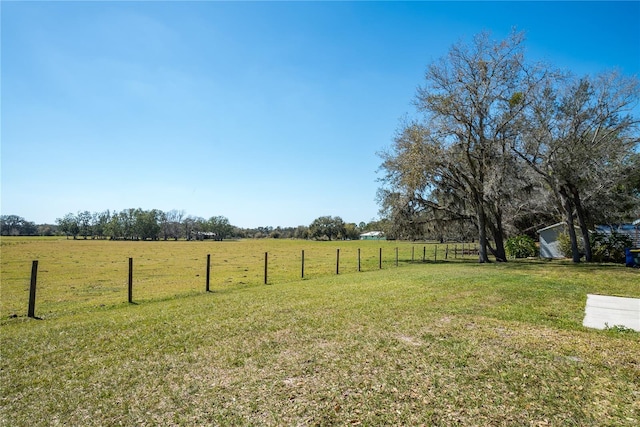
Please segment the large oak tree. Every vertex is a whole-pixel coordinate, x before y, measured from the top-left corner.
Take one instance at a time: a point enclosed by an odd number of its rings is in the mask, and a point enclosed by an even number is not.
[[[639,99],[640,85],[636,77],[624,77],[616,72],[607,72],[593,77],[556,76],[547,81],[533,100],[513,150],[533,170],[537,173],[556,197],[571,240],[573,262],[579,262],[581,257],[574,222],[578,224],[584,246],[586,261],[592,261],[589,233],[596,220],[621,219],[620,211],[631,213],[638,202],[638,196],[629,179],[637,174],[638,119],[631,114]]]
[[[470,45],[462,43],[454,45],[446,56],[428,66],[425,76],[425,84],[419,88],[415,102],[418,109],[423,115],[422,120],[409,122],[398,133],[392,152],[383,154],[386,188],[383,192],[383,199],[396,201],[394,210],[398,211],[414,205],[433,215],[447,213],[449,218],[470,219],[477,228],[479,244],[479,262],[487,262],[489,250],[499,260],[506,260],[504,245],[504,219],[505,211],[514,195],[519,166],[510,150],[523,114],[544,73],[526,66],[523,53],[523,34],[514,32],[505,40],[493,41],[488,33],[481,33],[475,37]],[[490,246],[490,236],[496,245]]]

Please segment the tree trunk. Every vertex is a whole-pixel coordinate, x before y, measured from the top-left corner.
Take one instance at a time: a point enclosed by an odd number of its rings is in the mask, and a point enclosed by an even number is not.
[[[504,230],[502,226],[502,215],[499,209],[493,212],[494,222],[488,221],[487,224],[489,225],[495,245],[495,249],[490,248],[491,252],[495,257],[498,262],[506,262],[507,260],[506,253],[504,245]]]
[[[575,207],[584,244],[585,254],[585,261],[590,262],[592,261],[592,253],[591,249],[589,231],[586,223],[586,219],[584,210],[582,206],[578,191],[575,187],[571,189],[573,198],[573,203]]]
[[[486,219],[484,209],[482,206],[478,206],[477,211],[478,221],[479,243],[479,263],[488,263],[489,261],[487,251]]]
[[[499,228],[493,233],[494,241],[496,246],[495,251],[495,256],[497,261],[502,262],[506,262],[507,260],[506,254],[504,246],[504,234],[501,227],[497,227]]]
[[[570,197],[569,196],[564,188],[561,188],[559,192],[561,197],[565,215],[565,219],[568,229],[568,233],[570,238],[572,253],[572,259],[574,263],[580,263],[580,257],[576,234],[573,219],[573,209]]]

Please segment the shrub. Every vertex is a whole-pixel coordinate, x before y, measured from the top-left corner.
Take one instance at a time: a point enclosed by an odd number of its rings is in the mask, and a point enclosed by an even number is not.
[[[572,257],[572,251],[570,237],[568,233],[562,233],[558,235],[558,242],[559,248],[563,255],[568,258]]]
[[[612,231],[611,234],[597,233],[591,234],[590,240],[592,252],[592,260],[599,262],[608,262],[625,263],[625,248],[632,247],[633,243],[627,235]]]
[[[531,257],[535,256],[537,251],[535,241],[531,237],[524,235],[518,235],[520,236],[515,236],[508,239],[505,244],[505,248],[508,255],[517,258],[522,258]]]
[[[572,253],[570,236],[566,231],[558,236],[558,241],[559,247],[561,251],[566,258],[572,258]],[[576,235],[578,247],[578,251],[581,257],[585,254],[585,248],[584,241],[581,235]]]

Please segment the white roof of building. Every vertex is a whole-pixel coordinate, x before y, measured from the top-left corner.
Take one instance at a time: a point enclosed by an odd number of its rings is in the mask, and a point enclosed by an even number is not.
[[[566,223],[564,222],[560,222],[555,224],[554,224],[544,228],[537,230],[537,233],[551,229],[556,228],[559,226],[566,226]]]
[[[360,236],[368,236],[375,237],[380,236],[384,234],[382,231],[371,231],[369,232],[368,232],[360,234]]]

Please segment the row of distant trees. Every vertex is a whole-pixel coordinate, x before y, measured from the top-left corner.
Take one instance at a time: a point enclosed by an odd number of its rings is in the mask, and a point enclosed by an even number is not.
[[[295,227],[276,227],[268,226],[252,228],[242,228],[235,226],[224,216],[213,216],[207,219],[186,214],[184,210],[173,210],[165,212],[157,209],[146,210],[132,208],[119,211],[106,210],[101,212],[80,211],[76,213],[69,213],[57,219],[55,225],[38,225],[16,215],[1,215],[0,220],[1,234],[5,236],[16,235],[64,235],[68,238],[123,240],[176,240],[180,239],[193,240],[208,238],[219,240],[234,238],[288,238],[330,240],[358,239],[362,232],[381,229],[386,225],[382,222],[356,223],[346,223],[338,216],[323,216],[316,219],[308,226],[302,225]]]
[[[506,262],[505,242],[508,237],[520,233],[535,235],[535,229],[561,221],[567,222],[573,261],[578,262],[583,254],[587,262],[593,258],[588,233],[596,224],[622,223],[640,217],[640,118],[636,115],[640,94],[640,82],[636,76],[626,76],[614,71],[592,76],[575,76],[546,64],[525,61],[524,34],[515,32],[504,40],[492,41],[488,33],[477,34],[472,43],[459,43],[451,47],[447,56],[428,65],[423,84],[418,90],[414,102],[418,109],[416,119],[407,119],[401,125],[389,151],[381,154],[383,176],[379,196],[384,217],[390,219],[396,233],[406,238],[414,238],[438,230],[441,234],[469,232],[479,239],[480,262],[487,262],[489,254]],[[579,248],[579,240],[586,242],[584,249]]]
[[[81,237],[86,238],[120,240],[176,240],[183,238],[190,240],[197,238],[205,233],[211,233],[220,239],[229,237],[233,229],[226,217],[216,216],[207,219],[185,215],[184,211],[178,210],[173,210],[166,212],[156,209],[147,210],[130,208],[120,211],[107,211],[97,212],[81,211],[76,214],[70,213],[56,220],[59,233],[75,238]]]
[[[7,236],[12,235],[40,235],[42,230],[34,222],[28,221],[17,215],[2,215],[0,218],[0,227],[1,235]]]

